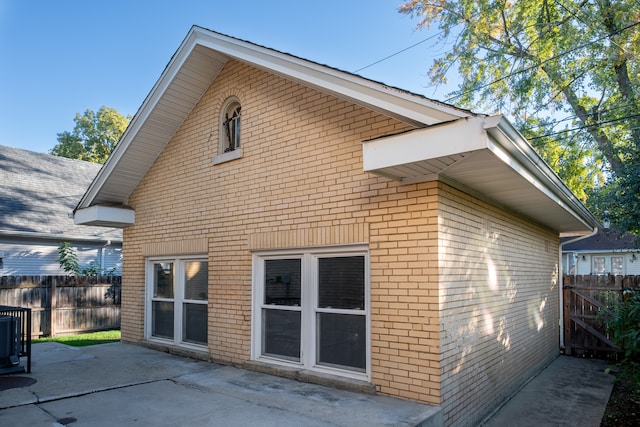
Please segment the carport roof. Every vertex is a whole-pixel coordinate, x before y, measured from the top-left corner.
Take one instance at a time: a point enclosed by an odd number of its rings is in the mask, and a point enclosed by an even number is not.
[[[405,182],[415,182],[440,179],[499,205],[528,217],[562,234],[584,234],[597,226],[597,221],[505,119],[486,117],[320,64],[194,26],[174,55],[138,111],[117,146],[76,207],[76,223],[89,225],[124,226],[134,224],[134,213],[124,204],[153,163],[227,62],[237,60],[304,85],[349,101],[416,127],[417,131],[363,143],[364,170]],[[398,163],[380,163],[374,151],[394,152],[400,144],[404,156],[389,157]],[[472,135],[473,145],[465,144],[467,135]]]

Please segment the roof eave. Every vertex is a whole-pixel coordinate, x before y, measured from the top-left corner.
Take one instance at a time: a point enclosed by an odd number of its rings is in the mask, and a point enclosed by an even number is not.
[[[468,111],[434,101],[348,73],[280,52],[194,26],[189,32],[174,55],[127,128],[116,147],[79,202],[74,211],[94,204],[112,175],[117,172],[124,156],[135,142],[138,134],[190,56],[198,46],[203,46],[222,56],[244,62],[302,84],[353,102],[412,125],[420,127],[471,115]],[[116,199],[108,202],[115,205],[123,204],[139,182],[132,182],[128,192],[123,191]],[[139,166],[141,173],[146,172],[153,162],[147,161]],[[157,145],[163,148],[171,137],[167,137]],[[161,148],[154,148],[155,158],[161,152]],[[215,75],[209,80],[209,86],[215,79]],[[191,109],[198,101],[193,100]]]
[[[557,202],[565,207],[567,211],[572,212],[577,219],[584,224],[588,231],[581,231],[577,230],[570,235],[579,235],[590,232],[601,226],[599,222],[594,216],[575,195],[509,121],[500,114],[487,119],[485,129],[498,142],[516,159],[522,164],[542,182],[549,191],[557,197]]]

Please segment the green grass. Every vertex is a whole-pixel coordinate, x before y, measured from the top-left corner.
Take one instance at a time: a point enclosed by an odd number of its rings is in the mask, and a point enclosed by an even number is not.
[[[121,334],[120,330],[110,330],[108,331],[104,331],[72,335],[67,335],[52,337],[45,337],[34,340],[31,342],[34,344],[46,342],[56,342],[72,346],[79,347],[102,344],[121,341]]]

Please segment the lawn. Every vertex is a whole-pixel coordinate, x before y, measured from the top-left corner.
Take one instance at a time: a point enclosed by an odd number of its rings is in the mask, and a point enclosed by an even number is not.
[[[120,330],[110,330],[108,331],[104,331],[72,335],[66,335],[51,337],[44,337],[32,341],[33,345],[44,342],[56,342],[72,346],[79,347],[102,344],[121,341],[121,334]]]

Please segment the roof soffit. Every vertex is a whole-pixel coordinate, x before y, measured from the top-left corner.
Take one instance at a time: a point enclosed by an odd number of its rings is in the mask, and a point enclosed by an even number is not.
[[[374,82],[361,77],[198,27],[193,27],[174,55],[138,111],[112,154],[98,174],[76,208],[82,208],[97,204],[123,204],[130,195],[156,159],[229,59],[236,59],[288,79],[347,100],[412,125],[421,127],[472,115],[469,112]]]
[[[583,233],[597,227],[597,222],[592,215],[507,121],[498,116],[468,118],[402,134],[363,142],[363,164],[365,171],[388,177],[407,184],[438,179],[489,202],[526,217],[562,233]]]

